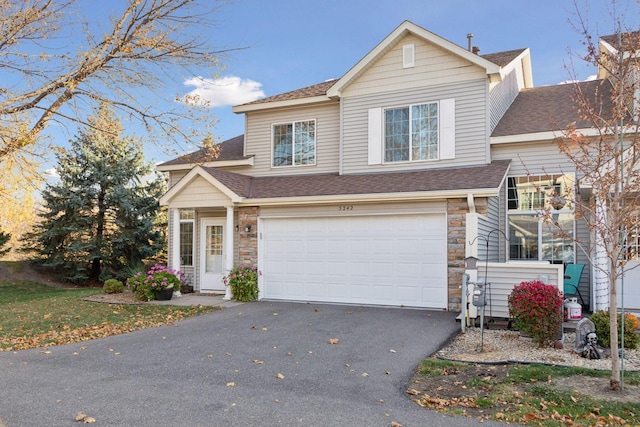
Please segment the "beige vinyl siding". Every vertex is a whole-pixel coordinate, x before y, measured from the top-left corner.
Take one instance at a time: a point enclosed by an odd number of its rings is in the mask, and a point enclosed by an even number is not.
[[[383,92],[372,95],[344,98],[343,103],[343,173],[387,172],[405,170],[435,168],[484,164],[488,162],[488,149],[487,100],[488,84],[486,78],[452,85],[431,86],[393,92]],[[390,163],[375,165],[368,165],[368,121],[369,109],[406,105],[437,101],[443,99],[455,99],[455,159]]]
[[[547,140],[543,141],[528,143],[498,144],[491,145],[491,150],[492,160],[497,160],[508,159],[512,160],[509,173],[510,176],[518,176],[535,175],[559,173],[569,173],[575,170],[575,166],[571,164],[567,157],[559,152],[555,142]]]
[[[413,202],[387,203],[383,204],[375,203],[351,204],[347,202],[338,204],[330,204],[318,206],[282,207],[278,206],[270,207],[261,207],[259,217],[264,218],[301,217],[318,217],[335,216],[342,217],[347,216],[389,214],[443,213],[447,210],[446,201],[441,202]]]
[[[492,86],[490,90],[490,131],[493,131],[502,117],[516,98],[519,92],[518,81],[516,73],[516,69],[508,73],[502,81]]]
[[[335,101],[306,107],[286,108],[269,111],[259,111],[246,113],[245,155],[255,155],[254,166],[245,173],[254,176],[271,176],[338,172],[339,164],[339,149],[340,107],[339,102]],[[272,167],[272,125],[307,120],[316,120],[316,164],[305,166]]]
[[[213,185],[203,178],[198,176],[178,194],[170,201],[171,208],[190,208],[207,207],[224,206],[230,203],[230,199],[223,193],[216,189]]]
[[[168,187],[169,189],[173,187],[176,183],[186,175],[189,171],[188,169],[184,169],[186,170],[175,171],[171,171],[169,174],[169,180]]]
[[[507,298],[512,291],[514,286],[524,281],[539,280],[541,276],[548,276],[548,284],[562,287],[562,266],[543,262],[529,261],[527,262],[489,263],[487,265],[483,262],[478,262],[478,277],[485,277],[485,272],[489,282],[488,293],[490,296],[490,305],[485,306],[485,316],[501,318],[509,318]]]
[[[492,230],[499,230],[499,210],[500,198],[491,196],[488,200],[488,211],[486,216],[481,216],[478,225],[478,239],[474,244],[478,245],[478,256],[481,261],[498,262],[501,242],[504,242],[501,232]],[[487,251],[487,241],[488,243],[488,254]]]
[[[407,89],[421,87],[426,85],[435,86],[487,78],[485,70],[421,38],[409,34],[384,54],[369,68],[363,72],[349,85],[343,91],[343,97],[371,95],[379,92],[381,87],[385,87],[385,91],[402,91]],[[415,67],[403,68],[403,45],[414,44]]]

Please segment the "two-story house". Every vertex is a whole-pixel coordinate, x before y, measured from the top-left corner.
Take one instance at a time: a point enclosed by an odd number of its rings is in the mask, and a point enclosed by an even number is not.
[[[220,143],[218,156],[210,157],[203,150],[158,165],[158,169],[170,175],[170,188],[160,201],[169,208],[169,265],[191,275],[196,289],[202,292],[225,292],[221,278],[236,264],[257,266],[262,273],[259,284],[262,299],[420,307],[459,310],[466,255],[476,256],[483,263],[478,274],[494,284],[497,315],[504,315],[506,296],[516,282],[541,278],[561,286],[563,262],[589,263],[570,240],[560,239],[536,214],[556,196],[563,196],[563,203],[555,207],[559,220],[570,234],[589,239],[588,229],[574,220],[572,199],[576,180],[574,169],[552,141],[569,122],[585,128],[589,126],[579,120],[572,102],[573,84],[533,88],[529,48],[480,55],[405,21],[340,78],[234,107],[233,111],[245,116],[244,135]],[[581,83],[583,91],[609,90],[603,80]],[[590,299],[590,270],[586,267],[581,284],[586,302]]]

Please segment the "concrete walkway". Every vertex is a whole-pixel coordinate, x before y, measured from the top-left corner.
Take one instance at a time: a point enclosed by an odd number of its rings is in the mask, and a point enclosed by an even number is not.
[[[150,301],[148,304],[181,306],[196,306],[200,305],[205,306],[218,306],[227,308],[243,304],[244,303],[234,300],[225,300],[224,295],[212,294],[207,294],[191,293],[189,294],[184,294],[179,297],[174,296],[171,300],[165,301]]]

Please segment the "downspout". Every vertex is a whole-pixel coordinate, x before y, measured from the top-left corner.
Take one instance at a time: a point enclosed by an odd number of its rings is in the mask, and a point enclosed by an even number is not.
[[[343,116],[344,112],[343,103],[343,99],[344,98],[340,97],[340,108],[339,106],[340,114],[340,121],[339,119],[340,124],[339,145],[339,175],[343,175],[344,140],[344,135]]]
[[[469,193],[467,196],[467,201],[469,209],[469,213],[476,213],[476,209],[475,205],[474,198],[473,194]]]

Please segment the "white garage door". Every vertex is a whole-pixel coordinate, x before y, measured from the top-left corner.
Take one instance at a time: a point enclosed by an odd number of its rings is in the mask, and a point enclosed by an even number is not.
[[[446,220],[443,214],[428,215],[364,216],[349,217],[266,219],[261,222],[262,246],[261,268],[263,275],[262,298],[273,299],[438,308],[447,308],[447,279]]]

